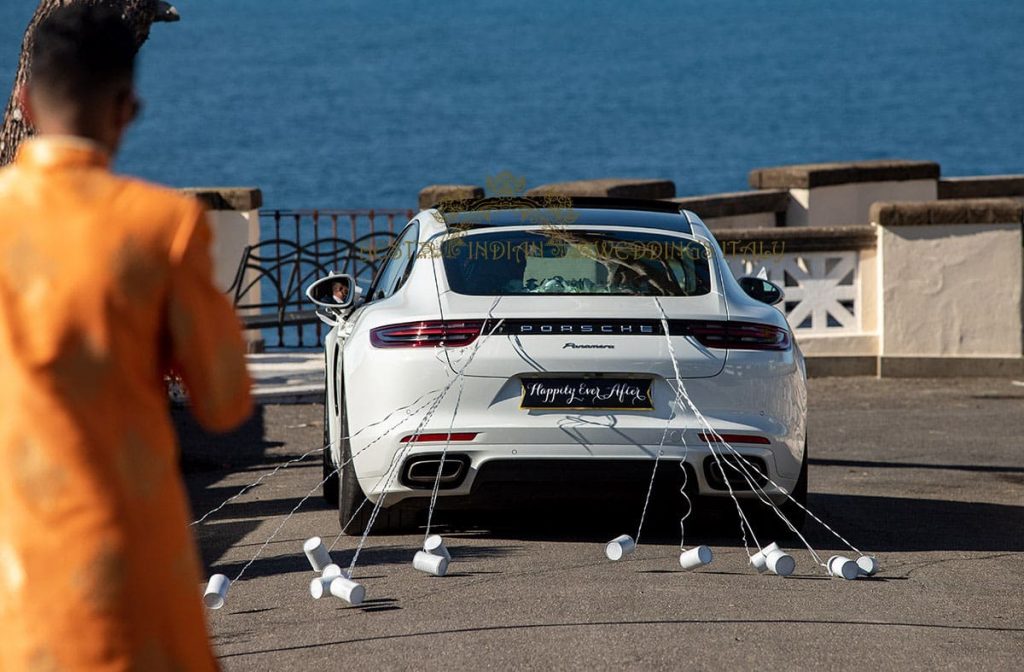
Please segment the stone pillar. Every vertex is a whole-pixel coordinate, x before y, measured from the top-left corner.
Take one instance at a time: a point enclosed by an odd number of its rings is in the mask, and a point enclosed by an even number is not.
[[[936,199],[940,168],[937,163],[924,161],[883,160],[843,163],[807,164],[755,169],[749,173],[749,184],[756,189],[788,189],[790,200],[786,215],[786,226],[833,226],[867,224],[871,204],[880,201],[926,201]]]
[[[258,188],[240,187],[223,188],[186,188],[181,191],[200,200],[206,207],[214,236],[213,255],[215,279],[222,291],[226,291],[234,279],[245,246],[257,244],[260,239],[259,216],[258,210],[262,203],[262,194]]]
[[[438,184],[440,185],[429,185],[420,190],[418,200],[420,210],[426,210],[434,207],[444,201],[481,199],[485,196],[483,187],[472,185]]]
[[[879,376],[1022,375],[1022,229],[1024,206],[1012,199],[937,200],[929,203],[878,203],[871,207],[871,220],[877,228],[880,299],[878,309],[880,362]]]
[[[785,216],[789,203],[789,192],[785,190],[759,190],[753,191],[714,194],[669,199],[680,205],[681,209],[692,211],[714,232],[722,231],[780,227],[785,225]]]
[[[214,187],[210,188],[186,188],[181,191],[200,200],[206,207],[214,238],[211,252],[213,259],[215,282],[222,291],[227,291],[234,280],[246,246],[258,244],[260,240],[259,209],[262,205],[262,192],[256,187]],[[251,351],[262,351],[262,338],[258,330],[246,331],[246,338]],[[260,299],[259,285],[246,293],[245,303],[258,303]],[[255,276],[244,278],[245,283],[252,281]]]

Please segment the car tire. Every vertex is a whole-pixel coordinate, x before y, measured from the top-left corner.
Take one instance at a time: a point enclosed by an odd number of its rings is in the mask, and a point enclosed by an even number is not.
[[[323,473],[322,495],[326,503],[334,507],[339,506],[339,479],[332,457],[332,448],[329,427],[329,400],[325,392],[324,407],[324,419],[323,442],[324,449],[322,453]]]
[[[784,514],[798,531],[803,529],[807,516],[805,509],[807,505],[808,491],[808,453],[806,438],[804,448],[800,474],[791,494],[792,499],[787,499],[780,508]],[[793,502],[794,499],[800,506]]]
[[[807,516],[805,509],[807,504],[808,488],[808,455],[806,439],[800,473],[797,481],[790,493],[792,499],[788,498],[778,507],[797,531],[801,531],[805,524]],[[774,538],[789,540],[797,539],[797,535],[772,511],[768,510],[763,504],[759,506],[758,515],[759,528],[767,530]]]
[[[373,512],[374,506],[366,497],[356,477],[352,457],[346,406],[342,393],[339,405],[341,416],[340,429],[341,435],[339,439],[342,464],[340,471],[340,491],[338,497],[339,523],[345,535],[362,535],[365,531]],[[373,525],[372,534],[398,534],[411,531],[415,528],[418,512],[403,505],[381,508]]]

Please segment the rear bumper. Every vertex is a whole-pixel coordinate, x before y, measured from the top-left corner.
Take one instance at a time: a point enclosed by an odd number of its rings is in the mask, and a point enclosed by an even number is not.
[[[688,491],[696,495],[728,498],[729,492],[719,469],[730,475],[730,482],[737,497],[750,498],[755,496],[750,485],[726,460],[740,463],[724,446],[713,452],[707,444],[696,444],[684,450],[681,446],[664,446],[661,458],[657,460],[658,446],[587,446],[585,452],[578,446],[555,445],[477,446],[451,444],[445,459],[462,461],[468,466],[454,479],[442,484],[438,492],[439,498],[469,500],[473,506],[502,505],[532,499],[560,500],[587,499],[601,500],[626,496],[633,491],[640,491],[641,498],[648,487],[655,461],[659,463],[659,480],[664,472],[676,493],[683,484],[680,463],[686,461]],[[361,486],[373,502],[386,492],[386,505],[417,498],[428,501],[434,483],[412,482],[405,475],[421,470],[424,462],[436,470],[442,446],[436,445],[413,446],[399,456],[398,471],[385,488],[384,477],[360,479]],[[769,495],[781,500],[782,494],[768,479],[789,491],[795,486],[797,475],[785,476],[778,471],[775,453],[771,446],[736,446],[736,450],[752,464],[745,465],[748,476]]]
[[[685,456],[701,495],[728,497],[728,491],[711,487],[703,464],[713,453],[698,436],[704,427],[682,403],[677,409],[672,381],[653,376],[653,411],[538,411],[519,408],[522,388],[518,378],[504,379],[463,377],[449,383],[449,391],[430,413],[393,410],[430,402],[432,386],[443,387],[446,380],[422,375],[418,369],[397,374],[379,371],[372,380],[346,380],[346,390],[368,389],[374,394],[348,395],[355,471],[364,492],[374,501],[387,491],[387,506],[405,499],[430,497],[430,489],[411,487],[400,478],[408,460],[423,454],[439,454],[444,448],[444,442],[407,444],[401,440],[415,433],[474,433],[473,441],[451,442],[447,451],[467,459],[465,474],[455,487],[441,488],[440,498],[472,497],[478,476],[492,471],[491,461],[522,462],[522,481],[535,490],[547,489],[527,479],[535,471],[550,473],[551,490],[563,485],[567,475],[582,471],[586,462],[608,464],[611,471],[638,465],[644,488],[649,481],[652,464],[661,449],[663,460],[677,463]],[[768,478],[789,491],[796,484],[803,455],[807,397],[801,373],[788,362],[766,367],[762,358],[730,352],[730,363],[718,377],[685,380],[685,390],[710,426],[724,434],[752,434],[769,439],[769,445],[733,444],[738,453],[763,459]],[[589,482],[589,489],[600,495],[605,483],[597,474]],[[770,483],[763,488],[770,494],[778,491]],[[753,497],[748,489],[739,496]]]

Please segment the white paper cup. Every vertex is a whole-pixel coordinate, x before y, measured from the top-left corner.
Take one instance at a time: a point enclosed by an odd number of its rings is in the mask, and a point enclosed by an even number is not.
[[[315,572],[322,572],[324,568],[332,563],[331,557],[322,540],[320,537],[312,537],[305,542],[303,547],[305,554]]]
[[[330,583],[337,577],[329,577],[317,576],[310,581],[309,587],[310,593],[313,598],[318,600],[322,598],[329,590]]]
[[[336,564],[331,564],[324,568],[322,575],[313,579],[310,583],[310,593],[314,599],[319,599],[330,592],[330,584],[334,579],[339,577],[350,578],[348,571],[342,569]]]
[[[795,561],[793,557],[786,553],[780,550],[774,550],[766,555],[766,565],[769,570],[777,575],[785,577],[792,575],[795,570]]]
[[[424,542],[423,550],[427,553],[444,557],[447,561],[451,562],[451,556],[443,541],[442,535],[429,535]]]
[[[772,543],[750,556],[750,563],[758,573],[764,573],[768,568],[766,562],[766,558],[767,554],[773,551],[780,550],[776,542],[772,542]]]
[[[219,609],[224,605],[227,593],[231,583],[230,579],[226,576],[222,574],[214,574],[209,580],[204,595],[204,604],[209,608],[214,610]]]
[[[623,534],[610,541],[606,546],[606,556],[611,560],[615,561],[619,560],[626,555],[630,554],[634,551],[636,546],[634,540],[628,535]]]
[[[324,568],[321,575],[325,579],[332,579],[339,576],[347,576],[347,572],[342,570],[339,565],[331,563]]]
[[[872,576],[876,574],[879,568],[879,564],[876,558],[872,556],[861,556],[855,561],[861,574],[867,576]]]
[[[440,555],[436,555],[423,551],[418,551],[415,555],[413,561],[414,568],[422,572],[441,577],[445,576],[448,568],[449,561],[444,557]]]
[[[680,554],[679,563],[684,570],[691,570],[711,563],[713,559],[713,554],[710,548],[705,545],[701,545]]]
[[[333,578],[330,582],[329,589],[331,594],[347,602],[353,606],[359,606],[363,601],[365,597],[365,588],[361,585],[343,576]]]
[[[860,569],[856,562],[843,556],[835,555],[829,558],[827,565],[829,572],[832,576],[840,577],[849,580],[855,579],[860,573]]]

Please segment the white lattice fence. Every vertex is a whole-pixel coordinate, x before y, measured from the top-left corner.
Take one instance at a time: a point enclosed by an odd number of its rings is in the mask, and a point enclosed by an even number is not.
[[[727,256],[727,261],[735,276],[756,275],[763,267],[767,272],[768,279],[782,287],[785,293],[784,311],[792,328],[797,332],[812,334],[843,334],[860,332],[860,279],[858,275],[858,251],[842,251],[792,253],[763,257],[748,257],[741,254]]]

